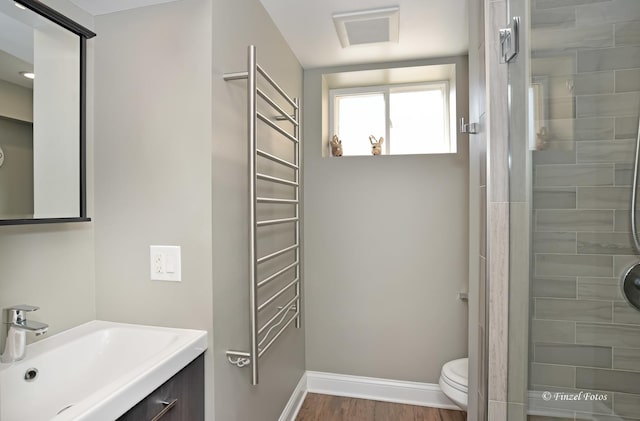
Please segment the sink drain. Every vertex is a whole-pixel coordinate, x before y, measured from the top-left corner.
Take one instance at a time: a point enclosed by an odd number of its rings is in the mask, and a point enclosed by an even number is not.
[[[38,375],[38,370],[35,368],[30,368],[25,372],[24,376],[24,380],[28,382],[32,382],[32,381],[36,380],[36,379]]]

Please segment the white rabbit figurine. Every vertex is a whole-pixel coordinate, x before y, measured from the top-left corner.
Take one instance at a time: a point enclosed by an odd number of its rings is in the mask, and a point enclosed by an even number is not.
[[[372,146],[372,153],[374,156],[379,155],[382,153],[381,146],[382,145],[384,141],[383,137],[380,137],[380,139],[376,141],[376,140],[375,136],[371,135],[369,137],[370,142]]]
[[[342,142],[338,137],[337,135],[333,135],[333,139],[331,142],[331,148],[332,156],[339,157],[343,155]]]

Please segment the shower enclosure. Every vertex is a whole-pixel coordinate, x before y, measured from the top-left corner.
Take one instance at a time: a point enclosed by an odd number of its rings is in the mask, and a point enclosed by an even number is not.
[[[517,404],[509,407],[509,419],[552,420],[640,420],[640,312],[628,303],[622,293],[621,278],[629,267],[640,260],[631,235],[632,185],[640,103],[640,0],[508,0],[509,16],[519,16],[520,53],[509,65],[510,246],[508,400]]]

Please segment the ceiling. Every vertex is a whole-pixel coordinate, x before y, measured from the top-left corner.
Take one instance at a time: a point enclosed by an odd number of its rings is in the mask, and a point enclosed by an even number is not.
[[[468,0],[359,0],[355,1],[335,0],[260,0],[304,68],[310,68],[419,59],[466,54],[468,50]],[[400,6],[399,42],[358,45],[342,48],[332,18],[333,14],[375,9],[385,8]],[[70,0],[93,16],[173,1],[176,0]]]
[[[130,9],[175,1],[176,0],[70,0],[75,4],[89,13],[94,16],[117,12]]]
[[[467,54],[468,48],[468,0],[360,0],[356,1],[334,0],[260,0],[304,68],[312,68],[367,63],[418,59]],[[332,18],[332,14],[400,6],[400,23],[399,42],[360,45],[342,48]]]

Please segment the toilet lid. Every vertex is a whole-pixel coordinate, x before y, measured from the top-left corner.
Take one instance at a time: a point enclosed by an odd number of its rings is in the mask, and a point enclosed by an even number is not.
[[[443,366],[442,371],[442,375],[448,380],[461,386],[468,387],[468,358],[463,358],[448,362]]]

